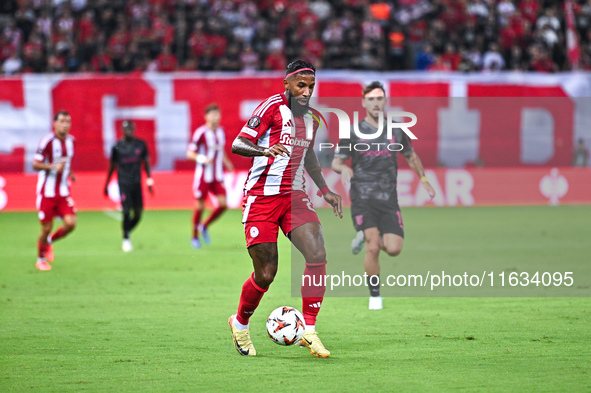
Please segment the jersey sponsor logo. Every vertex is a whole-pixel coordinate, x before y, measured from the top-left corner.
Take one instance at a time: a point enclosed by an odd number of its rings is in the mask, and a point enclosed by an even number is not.
[[[301,147],[308,148],[310,144],[310,141],[304,139],[294,138],[292,137],[288,134],[282,134],[280,141],[281,144],[285,146]]]
[[[261,122],[260,118],[257,116],[252,116],[248,121],[247,125],[251,128],[255,128],[259,126]]]

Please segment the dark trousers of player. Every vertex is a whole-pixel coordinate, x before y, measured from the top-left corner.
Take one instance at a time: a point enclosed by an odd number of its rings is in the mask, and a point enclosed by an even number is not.
[[[140,221],[143,209],[143,197],[141,183],[129,185],[127,184],[119,184],[119,186],[123,211],[123,235],[125,239],[129,239],[129,234]]]

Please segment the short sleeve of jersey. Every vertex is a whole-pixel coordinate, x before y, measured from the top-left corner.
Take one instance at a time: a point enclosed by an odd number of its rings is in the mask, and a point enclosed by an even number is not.
[[[49,145],[51,144],[47,143],[43,144],[43,140],[38,147],[38,148],[34,156],[34,160],[40,162],[44,162],[48,156],[49,154]]]
[[[337,148],[335,151],[334,158],[337,158],[345,160],[349,159],[352,155],[351,151],[352,149],[352,142],[350,138],[346,138],[348,139],[340,139],[338,143]],[[351,128],[351,135],[353,131]]]
[[[253,142],[256,143],[260,136],[266,132],[270,128],[272,124],[275,111],[275,106],[272,106],[266,110],[259,116],[257,116],[261,108],[265,103],[262,103],[253,113],[253,114],[243,127],[238,135],[238,136],[247,138]]]
[[[204,132],[200,132],[198,129],[193,135],[188,148],[189,150],[194,152],[198,152],[199,145],[203,138],[204,134]]]
[[[398,131],[400,136],[397,135],[397,141],[401,141],[398,143],[402,144],[403,148],[401,152],[407,159],[414,150],[410,139],[407,134],[402,131],[398,129],[396,130]]]

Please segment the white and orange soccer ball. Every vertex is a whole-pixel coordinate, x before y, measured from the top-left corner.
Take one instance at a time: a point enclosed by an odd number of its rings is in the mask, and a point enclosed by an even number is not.
[[[269,315],[266,325],[266,328],[269,336],[276,344],[288,346],[298,342],[303,337],[305,330],[305,324],[303,316],[298,310],[292,307],[283,306],[276,309]]]

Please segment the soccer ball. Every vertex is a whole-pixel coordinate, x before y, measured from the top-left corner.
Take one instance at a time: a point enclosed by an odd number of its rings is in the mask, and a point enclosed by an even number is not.
[[[283,306],[276,309],[269,315],[266,326],[269,337],[277,344],[287,346],[291,345],[299,341],[303,337],[305,330],[305,325],[303,316],[298,310],[292,307]]]

